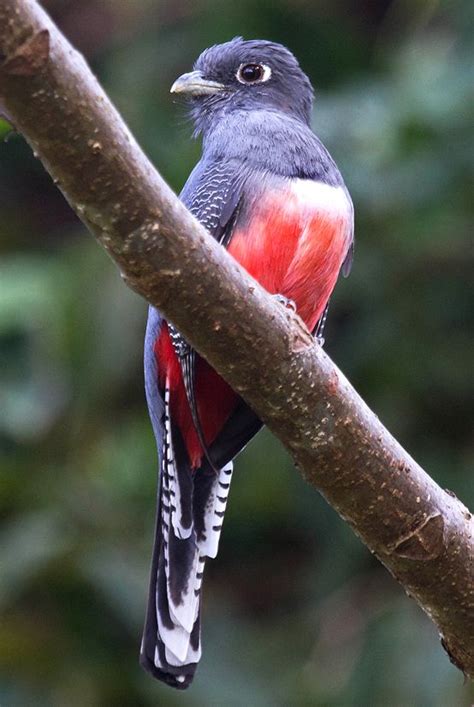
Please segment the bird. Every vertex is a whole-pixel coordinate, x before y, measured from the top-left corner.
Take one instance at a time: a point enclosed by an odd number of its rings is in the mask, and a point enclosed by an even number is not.
[[[336,164],[310,126],[315,91],[292,52],[280,43],[264,40],[247,40],[237,37],[202,51],[191,72],[181,75],[171,87],[171,92],[186,99],[194,127],[194,136],[202,138],[202,155],[183,188],[179,198],[210,234],[272,295],[285,306],[293,307],[320,343],[330,297],[340,273],[348,276],[353,258],[354,211],[351,198]],[[257,415],[188,343],[178,330],[151,306],[146,327],[144,357],[146,398],[157,445],[159,464],[159,489],[148,601],[139,663],[156,678],[177,689],[189,688],[201,656],[201,589],[206,559],[216,557],[232,475],[233,460],[263,426]]]

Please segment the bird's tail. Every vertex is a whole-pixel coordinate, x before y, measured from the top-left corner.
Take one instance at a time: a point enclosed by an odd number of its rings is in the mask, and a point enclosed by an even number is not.
[[[165,390],[164,430],[163,447],[161,458],[161,478],[148,603],[140,657],[141,665],[158,679],[178,689],[185,689],[191,684],[201,655],[200,626],[201,587],[206,558],[216,556],[232,471],[232,462],[217,473],[206,465],[192,473],[179,432],[172,426],[169,414],[169,393]]]

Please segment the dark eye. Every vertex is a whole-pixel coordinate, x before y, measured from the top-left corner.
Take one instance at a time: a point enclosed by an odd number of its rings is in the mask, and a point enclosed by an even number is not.
[[[239,68],[236,75],[237,79],[242,83],[250,84],[255,83],[260,83],[268,80],[271,75],[271,68],[262,64],[248,63],[250,64],[242,64]]]

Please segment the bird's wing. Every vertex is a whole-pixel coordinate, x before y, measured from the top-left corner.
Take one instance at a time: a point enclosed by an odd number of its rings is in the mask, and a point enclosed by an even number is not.
[[[201,160],[192,172],[179,196],[190,211],[214,238],[225,246],[229,244],[243,191],[244,177],[241,165],[233,161],[211,161]],[[172,330],[172,340],[180,361],[184,384],[195,428],[209,466],[219,471],[206,446],[197,409],[195,390],[196,353],[184,340],[178,332]],[[231,460],[230,456],[225,463]]]
[[[244,174],[241,166],[234,161],[201,160],[192,172],[180,194],[180,198],[190,211],[216,240],[221,242],[231,228],[242,193],[244,181]]]

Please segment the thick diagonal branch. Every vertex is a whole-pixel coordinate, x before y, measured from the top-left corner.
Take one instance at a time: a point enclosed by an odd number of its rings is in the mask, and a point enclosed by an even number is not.
[[[284,443],[307,481],[319,490],[438,625],[450,657],[467,675],[474,676],[473,540],[471,515],[458,499],[438,487],[391,436],[309,334],[298,317],[272,300],[191,217],[143,154],[78,53],[73,50],[34,0],[2,0],[0,7],[0,95],[10,116],[39,156],[75,210],[118,265],[127,283],[166,315],[244,398]]]

